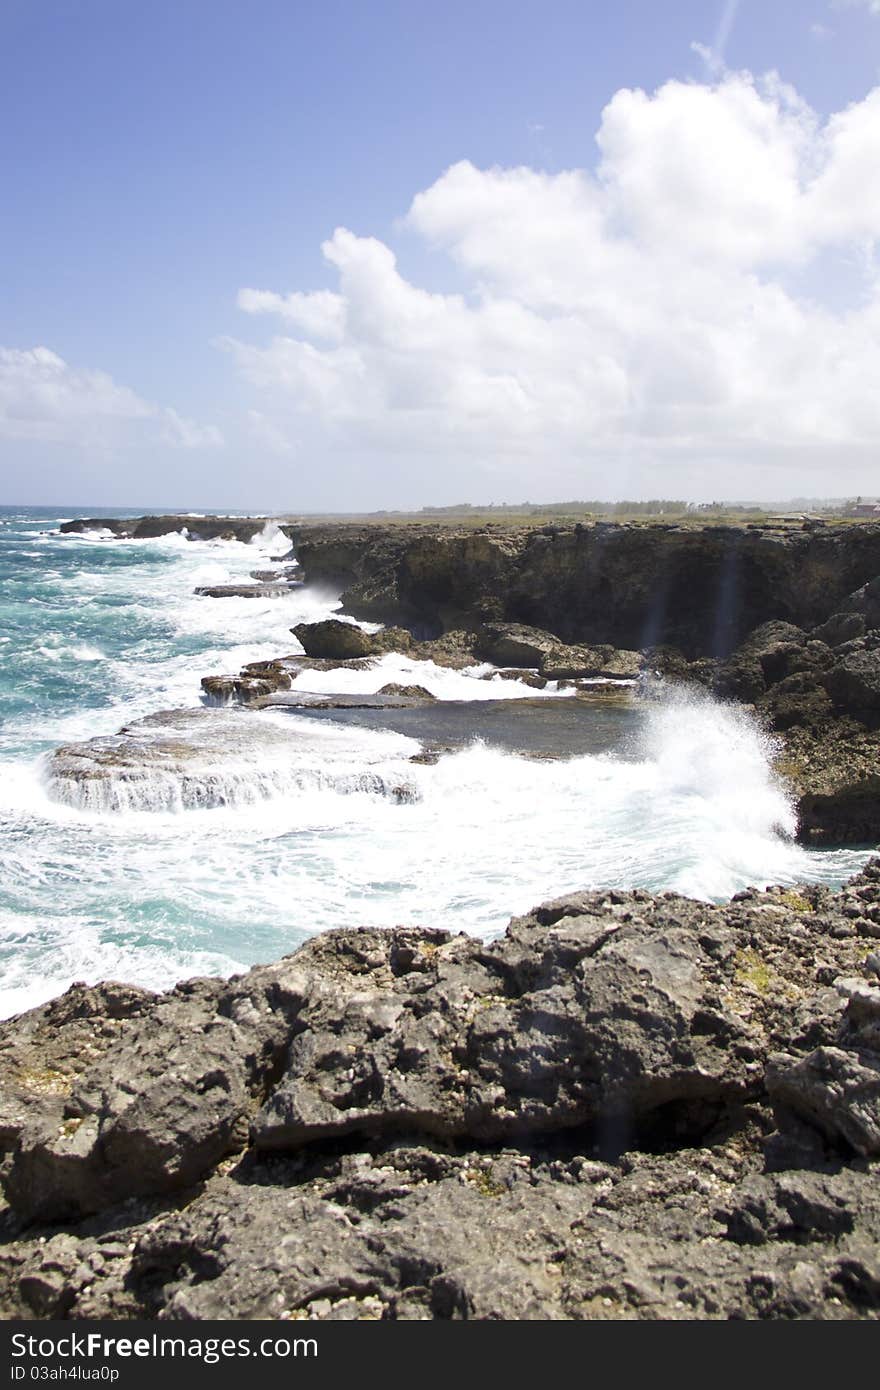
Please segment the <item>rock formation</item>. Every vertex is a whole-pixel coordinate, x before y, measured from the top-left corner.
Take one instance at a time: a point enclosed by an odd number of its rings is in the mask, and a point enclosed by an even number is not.
[[[577,893],[535,909],[493,943],[414,928],[339,930],[316,936],[289,958],[230,980],[193,980],[162,996],[118,985],[74,986],[60,999],[0,1026],[2,1176],[9,1207],[0,1255],[0,1313],[10,1316],[413,1318],[876,1317],[880,1314],[880,960],[872,945],[880,924],[880,860],[837,895],[821,889],[748,891],[719,907],[643,892]]]
[[[106,531],[119,538],[150,539],[186,531],[191,538],[204,540],[219,539],[249,542],[262,532],[272,519],[261,517],[253,518],[189,515],[175,515],[155,516],[150,515],[132,519],[100,518],[75,519],[60,524],[60,533],[69,534]],[[279,526],[282,531],[290,527]]]
[[[805,528],[652,524],[602,524],[460,531],[438,527],[329,525],[291,527],[296,553],[308,580],[344,586],[343,606],[354,617],[383,622],[403,622],[421,637],[482,622],[516,622],[542,628],[568,643],[604,644],[636,651],[671,642],[688,656],[725,657],[758,625],[775,618],[809,630],[853,602],[869,615],[878,602],[870,585],[880,573],[880,526],[806,524]]]

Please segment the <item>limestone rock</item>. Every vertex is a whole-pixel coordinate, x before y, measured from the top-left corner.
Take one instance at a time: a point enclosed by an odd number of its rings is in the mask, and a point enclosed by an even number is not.
[[[605,645],[594,647],[559,645],[544,656],[540,664],[541,674],[548,679],[587,679],[632,680],[638,677],[643,666],[643,658],[641,652],[621,650]]]
[[[559,639],[551,633],[522,624],[488,623],[480,629],[475,649],[476,655],[499,666],[537,668],[559,645]]]
[[[792,1110],[832,1138],[845,1140],[856,1152],[866,1156],[880,1155],[880,1055],[865,1053],[860,1054],[837,1047],[821,1047],[804,1058],[797,1059],[782,1054],[771,1059],[767,1072],[767,1088],[772,1100]]]
[[[375,646],[370,635],[357,626],[334,619],[311,623],[301,623],[292,629],[293,634],[301,644],[307,656],[328,659],[351,659],[372,655],[375,651]]]
[[[866,630],[866,622],[863,614],[841,612],[834,614],[823,623],[813,629],[811,636],[824,642],[832,648],[850,640],[862,637]]]
[[[800,838],[807,843],[823,845],[870,844],[880,840],[880,736],[845,721],[833,721],[813,729],[791,727],[785,737],[785,750],[779,764],[796,793]]]
[[[288,597],[299,585],[292,582],[256,582],[249,584],[223,584],[197,587],[194,592],[197,596],[213,598],[251,598],[258,599]]]
[[[875,1181],[880,1053],[872,1051],[880,1010],[880,978],[853,923],[880,914],[880,862],[873,862],[839,894],[821,888],[749,890],[718,906],[644,892],[573,893],[535,909],[494,942],[415,929],[333,931],[314,938],[290,957],[233,979],[191,981],[160,997],[120,986],[75,987],[59,1000],[0,1025],[2,1175],[10,1207],[0,1243],[0,1313],[3,1317],[220,1318],[876,1318],[880,1313],[880,1195]]]
[[[880,723],[880,650],[863,650],[849,653],[836,663],[825,676],[823,682],[838,710],[858,718],[867,725],[873,727]]]
[[[378,692],[379,696],[399,696],[421,700],[434,700],[435,696],[423,686],[418,684],[403,684],[395,682],[390,682],[380,688]]]
[[[408,652],[413,645],[412,635],[405,629],[397,627],[385,628],[371,634],[351,623],[345,623],[335,618],[318,622],[298,624],[292,631],[303,647],[307,657],[336,661],[344,661],[377,655],[389,651]]]

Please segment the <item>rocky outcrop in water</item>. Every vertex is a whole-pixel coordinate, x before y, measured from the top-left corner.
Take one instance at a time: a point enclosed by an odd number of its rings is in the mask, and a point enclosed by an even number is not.
[[[785,736],[784,751],[777,764],[797,796],[800,840],[813,845],[873,845],[880,839],[880,737],[846,721],[838,721],[819,728],[791,728]]]
[[[376,634],[370,634],[355,624],[334,618],[310,623],[302,622],[291,630],[308,657],[334,661],[345,661],[379,654],[389,650],[406,650],[411,644],[411,635],[403,629],[388,629]]]
[[[267,696],[290,688],[296,667],[292,671],[283,658],[275,661],[249,663],[238,675],[223,675],[203,677],[200,684],[208,703],[222,705],[233,703],[250,704]]]
[[[185,531],[193,539],[219,539],[249,542],[262,533],[267,525],[277,525],[274,519],[262,517],[235,517],[184,515],[149,515],[131,519],[103,518],[81,518],[61,523],[58,530],[64,534],[77,534],[106,531],[119,538],[150,539]],[[289,532],[289,526],[278,526],[281,531]]]
[[[197,596],[213,598],[254,598],[258,599],[287,597],[300,586],[299,582],[257,582],[246,584],[224,584],[205,586],[199,586],[194,590]]]
[[[870,931],[880,913],[880,862],[842,891],[748,891],[719,908],[647,892],[578,893],[518,918],[495,943],[414,928],[328,931],[286,959],[228,981],[197,979],[161,996],[116,985],[81,987],[0,1027],[0,1135],[8,1210],[0,1253],[0,1310],[4,1316],[511,1318],[877,1317],[880,1313],[880,963]]]
[[[46,762],[47,789],[54,800],[77,809],[109,814],[127,811],[170,812],[253,805],[280,795],[327,788],[342,794],[368,792],[400,802],[418,799],[418,789],[394,763],[373,767],[368,756],[353,758],[342,747],[336,756],[322,744],[305,745],[303,732],[294,733],[260,717],[256,710],[199,708],[167,711],[136,721],[113,734],[59,747]],[[393,707],[423,703],[400,697],[356,697],[309,695],[305,692],[292,703],[301,707],[333,708],[352,700]],[[266,703],[253,687],[239,703]]]

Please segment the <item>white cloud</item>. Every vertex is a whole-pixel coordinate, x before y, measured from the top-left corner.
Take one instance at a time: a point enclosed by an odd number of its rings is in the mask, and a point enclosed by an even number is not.
[[[586,490],[597,460],[627,457],[631,486],[651,487],[651,468],[681,460],[680,477],[699,460],[714,459],[732,482],[739,467],[764,478],[768,460],[795,471],[817,467],[846,450],[862,469],[880,446],[880,284],[873,258],[880,231],[880,88],[824,123],[779,77],[729,73],[716,83],[669,82],[652,94],[624,88],[607,104],[598,133],[599,168],[555,173],[456,164],[412,201],[405,228],[456,265],[462,293],[432,293],[404,277],[389,246],[339,227],[322,249],[338,280],[337,291],[287,295],[243,290],[239,304],[249,313],[274,313],[288,329],[262,346],[226,339],[246,379],[261,391],[266,417],[291,422],[315,445],[418,457],[441,454],[450,466],[502,471],[526,491],[551,495],[580,477]],[[824,291],[825,271],[838,263],[859,267],[860,291],[843,307]]]
[[[865,9],[871,14],[876,15],[880,15],[880,0],[833,0],[833,8],[841,9],[846,8],[860,8]]]
[[[250,409],[247,413],[247,422],[250,435],[263,449],[278,455],[288,455],[296,451],[297,441],[288,437],[277,421],[270,419],[261,411]]]
[[[324,291],[309,293],[294,292],[285,297],[273,292],[245,288],[239,291],[237,303],[240,309],[251,314],[277,314],[308,335],[337,341],[343,336],[345,325],[345,300],[339,295]]]
[[[203,425],[182,416],[172,408],[161,408],[153,407],[150,417],[159,427],[161,441],[171,446],[192,449],[221,446],[224,442],[223,435],[219,428],[213,425]]]
[[[73,367],[47,347],[40,346],[30,349],[0,348],[0,436],[11,439],[93,446],[157,443],[186,449],[222,444],[222,436],[215,427],[198,425],[169,408],[163,408],[146,401],[128,387],[117,384],[109,374],[98,369]]]

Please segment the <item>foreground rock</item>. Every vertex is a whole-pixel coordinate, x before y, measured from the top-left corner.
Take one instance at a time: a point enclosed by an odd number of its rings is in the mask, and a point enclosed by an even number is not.
[[[578,893],[536,909],[493,943],[414,928],[328,932],[285,959],[229,981],[194,980],[161,997],[119,986],[74,987],[61,999],[1,1026],[3,1179],[10,1210],[0,1256],[0,1311],[5,1315],[195,1317],[877,1317],[880,1312],[880,974],[880,962],[858,925],[880,913],[880,863],[842,891],[748,891],[721,908],[648,892]]]

